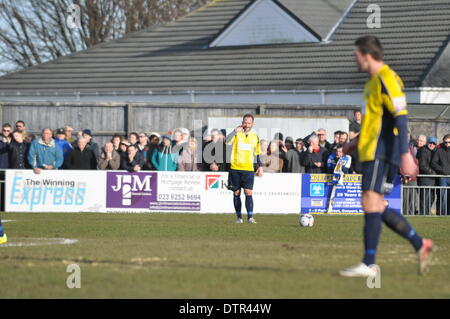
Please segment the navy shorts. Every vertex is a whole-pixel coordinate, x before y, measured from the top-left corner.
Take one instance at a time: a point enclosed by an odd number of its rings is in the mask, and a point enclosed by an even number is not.
[[[236,170],[230,169],[229,174],[229,185],[232,191],[235,191],[240,189],[241,188],[252,190],[254,184],[255,172],[251,171]]]
[[[375,161],[362,162],[362,190],[365,191],[370,190],[382,194],[388,194],[392,191],[393,187],[393,182],[395,178],[399,172],[399,168],[398,166],[382,160],[376,159]]]

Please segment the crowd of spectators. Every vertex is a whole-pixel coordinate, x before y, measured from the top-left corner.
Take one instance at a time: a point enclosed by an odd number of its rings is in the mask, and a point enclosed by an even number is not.
[[[40,136],[29,134],[23,121],[17,121],[14,129],[9,123],[3,124],[0,142],[0,168],[13,168],[17,169],[32,168],[37,174],[42,169],[78,169],[123,170],[134,171],[147,170],[170,171],[227,171],[231,149],[225,142],[225,131],[214,129],[201,141],[193,138],[187,128],[180,128],[161,136],[157,133],[133,132],[127,136],[115,135],[101,147],[94,141],[92,131],[84,128],[74,136],[74,129],[68,125],[53,132],[50,128],[43,129]],[[342,146],[358,136],[361,122],[361,112],[355,111],[354,118],[350,123],[348,132],[342,131],[335,131],[333,141],[327,141],[327,131],[321,128],[304,137],[293,138],[289,136],[284,137],[282,132],[276,133],[272,140],[260,140],[261,158],[264,172],[323,173],[332,173],[337,162],[342,156]],[[417,159],[421,175],[450,175],[450,135],[444,136],[443,143],[439,144],[436,137],[428,137],[421,135],[415,140],[411,140],[410,151]],[[450,186],[450,178],[437,178],[419,177],[418,185],[441,186]],[[361,166],[356,152],[349,154],[353,160],[349,173],[361,173]]]
[[[87,169],[139,171],[143,170],[170,171],[228,171],[231,153],[231,146],[225,144],[225,131],[217,129],[211,130],[210,134],[201,140],[192,137],[188,129],[180,128],[161,136],[157,133],[133,132],[126,136],[116,134],[101,147],[94,141],[92,131],[85,128],[76,134],[70,125],[53,131],[49,128],[43,129],[39,137],[29,134],[23,121],[17,121],[14,128],[10,123],[3,124],[0,142],[0,169],[10,168],[19,169],[32,169],[38,174],[44,169],[69,169],[82,170]],[[327,141],[327,131],[321,128],[304,137],[293,138],[289,136],[284,137],[282,132],[276,133],[272,140],[260,140],[261,158],[264,173],[332,173],[343,152],[344,145],[358,136],[361,125],[361,113],[355,110],[354,118],[349,125],[348,131],[335,131],[333,141]],[[409,184],[430,187],[450,187],[450,178],[435,175],[450,175],[450,134],[446,134],[440,144],[436,136],[419,135],[415,140],[410,136],[410,152],[417,160],[421,176]],[[436,210],[450,215],[450,192],[445,189],[434,191],[425,189],[420,191],[414,202],[410,200],[404,201],[413,207],[405,207],[428,215],[433,202],[436,202]],[[362,166],[358,159],[358,153],[356,149],[350,156],[352,161],[349,173],[362,173]]]
[[[157,133],[133,132],[126,136],[115,135],[101,147],[94,141],[92,131],[84,128],[74,136],[72,127],[68,126],[53,131],[49,128],[43,129],[38,137],[26,132],[26,127],[24,121],[18,121],[15,125],[15,130],[8,122],[2,126],[2,134],[0,142],[0,168],[32,169],[38,174],[43,169],[65,169],[84,170],[88,169],[137,171],[146,170],[169,171],[228,171],[231,153],[231,146],[225,144],[225,132],[215,128],[201,142],[190,135],[189,129],[181,128],[162,136]],[[264,172],[327,173],[332,172],[340,155],[336,156],[337,149],[349,141],[347,132],[336,131],[333,143],[326,141],[326,129],[319,129],[305,137],[294,140],[290,137],[284,138],[282,133],[276,133],[272,141],[260,140],[262,164]],[[355,168],[352,172],[359,173]]]
[[[14,128],[8,123],[3,124],[0,142],[0,169],[10,168],[17,169],[32,169],[38,174],[43,169],[70,169],[81,170],[88,169],[137,171],[146,170],[169,171],[228,171],[232,146],[225,144],[225,132],[215,128],[201,141],[193,138],[187,128],[180,128],[161,136],[157,133],[133,132],[127,136],[115,135],[101,147],[94,141],[92,131],[84,128],[74,136],[74,130],[70,125],[53,131],[49,128],[43,129],[40,136],[27,133],[24,121],[17,121]],[[343,155],[343,146],[359,135],[361,122],[361,113],[355,110],[354,119],[350,122],[348,131],[335,131],[333,141],[327,141],[327,131],[321,128],[304,137],[293,138],[289,136],[284,137],[282,133],[276,133],[272,140],[260,140],[261,158],[264,172],[276,173],[280,172],[291,173],[332,173],[338,161]],[[416,140],[410,136],[410,152],[417,160],[421,176],[417,180],[416,185],[433,187],[438,186],[450,187],[450,177],[429,177],[425,175],[450,175],[450,134],[446,134],[440,144],[435,136],[419,135]],[[421,213],[429,214],[430,204],[440,197],[438,206],[450,215],[450,191],[443,190],[439,192],[421,191],[415,206],[420,208]],[[351,162],[349,173],[363,173],[357,150],[350,154]]]
[[[450,190],[442,188],[440,189],[434,189],[435,186],[450,187],[450,177],[436,177],[436,175],[450,175],[450,134],[446,134],[443,138],[441,143],[439,143],[437,137],[433,136],[428,137],[424,135],[419,135],[415,141],[412,140],[410,144],[410,152],[416,157],[419,168],[420,175],[417,180],[417,186],[427,186],[420,189],[419,200],[418,211],[421,214],[429,215],[431,207],[436,199],[436,210],[437,214],[450,215]]]

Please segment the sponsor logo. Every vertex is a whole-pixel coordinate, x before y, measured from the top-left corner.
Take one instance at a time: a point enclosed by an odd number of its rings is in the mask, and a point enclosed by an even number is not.
[[[10,198],[6,199],[9,201],[9,205],[22,206],[26,206],[31,212],[35,206],[45,206],[49,205],[60,206],[81,206],[85,203],[86,189],[86,182],[82,181],[77,181],[69,179],[63,179],[47,178],[41,179],[27,178],[23,172],[18,172],[13,175]]]
[[[311,183],[310,186],[310,195],[312,196],[323,197],[324,195],[324,190],[325,188],[324,183]]]
[[[225,187],[226,181],[224,180],[224,176],[219,174],[207,174],[205,177],[206,181],[205,182],[205,188],[206,190],[215,189],[226,189],[226,185]]]
[[[148,208],[150,201],[156,201],[156,173],[120,173],[108,172],[107,179],[107,208],[120,208],[124,207],[141,208]]]
[[[219,184],[221,175],[206,175],[206,190],[211,189],[217,189],[219,188]]]
[[[311,206],[314,207],[323,207],[324,205],[323,200],[321,199],[312,199],[311,202]]]

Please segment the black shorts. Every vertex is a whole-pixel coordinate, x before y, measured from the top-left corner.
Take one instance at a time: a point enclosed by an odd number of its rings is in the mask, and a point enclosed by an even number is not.
[[[376,159],[375,161],[362,162],[362,190],[365,191],[370,190],[382,194],[388,194],[392,191],[393,187],[393,182],[395,178],[399,172],[399,167],[388,162],[382,160]]]
[[[229,186],[233,192],[234,191],[238,190],[241,188],[252,190],[254,184],[255,172],[251,171],[236,170],[230,169],[229,174]]]

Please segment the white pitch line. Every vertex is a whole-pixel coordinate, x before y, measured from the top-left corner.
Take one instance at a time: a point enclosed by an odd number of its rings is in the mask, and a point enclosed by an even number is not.
[[[14,222],[17,220],[1,220],[1,223]]]
[[[79,241],[77,239],[57,238],[26,238],[31,241],[29,242],[9,242],[0,245],[0,248],[5,247],[15,247],[34,246],[38,246],[57,245],[61,244],[62,245],[73,244]]]

